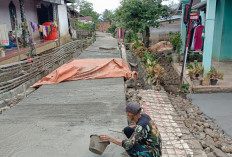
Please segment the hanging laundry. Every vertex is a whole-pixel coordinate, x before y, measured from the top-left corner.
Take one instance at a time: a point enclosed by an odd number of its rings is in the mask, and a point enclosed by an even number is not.
[[[52,25],[50,25],[50,29],[51,29],[50,35],[52,35],[53,29],[52,30]]]
[[[191,50],[193,51],[195,48],[195,38],[196,28],[198,27],[195,27],[192,39],[192,41],[190,49]]]
[[[47,33],[49,36],[51,32],[51,30],[50,26],[46,27],[48,28]]]
[[[22,26],[24,29],[25,31],[27,28],[27,26],[25,22],[20,23],[22,24]]]
[[[36,33],[38,30],[38,24],[34,24],[34,27]]]
[[[43,32],[43,30],[42,25],[39,25],[39,32]]]
[[[194,35],[194,32],[196,27],[194,27],[191,29],[189,43],[189,47],[191,48]]]
[[[205,26],[198,26],[195,31],[195,36],[194,34],[195,39],[194,50],[201,50],[202,48],[203,41],[202,36],[203,31],[204,27]]]
[[[42,26],[43,31],[43,35],[47,37],[47,33],[46,26]]]
[[[56,29],[58,26],[56,21],[54,21],[53,24],[53,25]]]
[[[31,26],[33,30],[33,32],[35,32],[34,27],[33,21],[32,23],[31,21]]]
[[[39,31],[38,30],[38,25],[32,22],[31,21],[31,26],[33,30],[33,32]]]
[[[204,41],[205,37],[205,29],[204,27],[202,34],[202,38]]]

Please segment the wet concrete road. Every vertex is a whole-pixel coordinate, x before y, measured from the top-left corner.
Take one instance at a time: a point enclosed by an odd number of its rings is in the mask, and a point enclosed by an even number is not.
[[[0,157],[93,157],[97,156],[88,151],[89,143],[91,134],[95,134],[106,133],[118,138],[125,138],[122,134],[110,131],[111,130],[121,131],[127,124],[126,116],[123,110],[125,103],[124,78],[112,78],[110,79],[82,80],[78,81],[65,82],[55,85],[44,85],[14,107],[0,115]],[[118,50],[106,51],[103,52],[99,50],[98,46],[109,47],[117,47],[117,41],[108,35],[106,34],[98,34],[97,41],[82,54],[79,58],[102,58],[119,58],[120,54]],[[110,144],[107,148],[103,156],[104,157],[120,157],[124,149],[113,144]]]
[[[218,125],[221,128],[231,137],[232,137],[232,97],[232,93],[214,93],[210,94],[193,94],[192,96],[193,104],[198,105],[203,112],[209,117],[213,119]]]

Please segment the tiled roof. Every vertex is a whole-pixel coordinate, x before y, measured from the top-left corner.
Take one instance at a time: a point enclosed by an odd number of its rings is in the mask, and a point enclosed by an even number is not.
[[[91,16],[87,16],[85,17],[79,17],[79,21],[80,20],[92,21],[92,17]]]

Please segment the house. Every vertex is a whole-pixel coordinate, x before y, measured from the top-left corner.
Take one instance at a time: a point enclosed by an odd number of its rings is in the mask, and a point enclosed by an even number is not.
[[[6,24],[8,28],[8,31],[15,31],[16,26],[22,27],[22,31],[19,31],[19,36],[24,33],[29,31],[29,34],[33,37],[35,44],[36,42],[37,54],[47,50],[70,41],[71,37],[70,38],[69,30],[67,12],[67,8],[64,0],[5,0],[1,2],[0,9],[0,24]],[[31,22],[37,25],[42,25],[46,22],[56,22],[58,25],[58,33],[57,31],[59,43],[52,41],[44,41],[39,31],[34,32],[31,27]],[[12,50],[15,52],[7,51],[5,57],[0,58],[0,64],[6,64],[18,61],[17,56],[17,50]],[[26,58],[25,54],[29,51],[25,49],[22,49],[22,59]],[[23,27],[23,22],[28,27]],[[42,48],[38,45],[43,44]]]
[[[165,41],[170,39],[169,33],[172,32],[180,32],[181,20],[181,15],[174,15],[172,16],[167,19],[160,19],[157,21],[161,23],[161,26],[158,28],[152,28],[151,26],[150,31],[150,39],[152,44],[154,44],[160,41]]]
[[[92,21],[92,17],[90,16],[86,16],[84,17],[80,17],[78,18],[80,22],[85,23],[91,23]]]
[[[110,27],[110,22],[106,21],[102,21],[99,26],[98,31],[104,32],[108,32],[107,31]]]
[[[205,36],[203,54],[203,59],[204,75],[205,77],[207,73],[211,68],[213,62],[211,61],[223,62],[228,61],[232,61],[231,38],[232,40],[232,28],[231,30],[232,21],[230,16],[232,15],[232,1],[230,0],[201,0],[201,2],[198,0],[198,3],[194,3],[192,7],[192,10],[196,12],[200,15],[202,19],[202,23],[205,27]],[[189,3],[189,0],[181,0],[182,2],[182,8],[184,8],[185,4]],[[184,28],[186,26],[182,25],[182,35],[184,38],[186,31]]]

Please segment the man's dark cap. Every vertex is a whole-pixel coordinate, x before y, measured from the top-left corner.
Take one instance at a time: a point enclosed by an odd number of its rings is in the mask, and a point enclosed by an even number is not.
[[[125,111],[136,115],[137,114],[139,114],[141,112],[141,108],[139,103],[135,102],[129,102],[126,107],[125,110]]]

